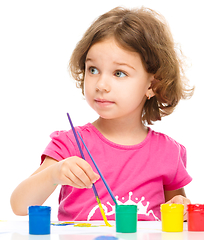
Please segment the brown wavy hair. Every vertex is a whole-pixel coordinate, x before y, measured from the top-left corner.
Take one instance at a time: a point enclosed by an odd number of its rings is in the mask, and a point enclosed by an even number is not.
[[[167,23],[162,15],[153,10],[144,7],[130,10],[125,8],[117,7],[97,18],[87,30],[82,38],[78,43],[72,54],[69,64],[69,69],[73,77],[76,81],[78,87],[82,89],[82,94],[84,94],[84,86],[85,64],[86,57],[89,50],[92,45],[105,39],[112,37],[118,42],[120,46],[128,50],[139,53],[143,64],[147,72],[154,74],[154,79],[151,87],[156,96],[146,100],[143,108],[142,121],[151,124],[155,121],[161,120],[161,117],[171,114],[180,100],[188,98],[192,96],[194,88],[189,88],[183,69],[184,57],[181,51],[177,49],[170,30]]]

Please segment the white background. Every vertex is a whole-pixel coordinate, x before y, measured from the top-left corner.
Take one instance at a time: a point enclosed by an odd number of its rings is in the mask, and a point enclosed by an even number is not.
[[[204,133],[203,126],[203,71],[204,39],[203,28],[204,18],[202,1],[196,0],[192,1],[178,0],[165,1],[159,0],[139,0],[135,1],[127,0],[96,1],[86,0],[65,1],[61,0],[55,1],[51,0],[19,1],[0,0],[0,7],[0,143],[0,220],[11,219],[24,219],[28,217],[15,217],[10,207],[10,196],[14,188],[23,180],[31,174],[39,167],[41,154],[50,140],[49,136],[53,131],[70,129],[66,114],[70,112],[74,125],[82,125],[88,122],[92,122],[97,116],[83,99],[80,90],[76,88],[67,71],[67,67],[70,56],[76,44],[96,17],[117,6],[133,7],[144,6],[152,8],[165,16],[171,28],[175,41],[180,44],[190,66],[187,71],[187,75],[192,85],[196,87],[194,96],[189,100],[181,101],[175,112],[170,116],[155,124],[152,128],[156,130],[167,134],[185,146],[188,152],[188,164],[187,169],[194,180],[185,188],[188,196],[193,203],[204,203],[203,182],[203,169],[204,165],[203,148],[203,137]],[[52,206],[52,220],[57,219],[58,198],[59,188],[44,204]]]

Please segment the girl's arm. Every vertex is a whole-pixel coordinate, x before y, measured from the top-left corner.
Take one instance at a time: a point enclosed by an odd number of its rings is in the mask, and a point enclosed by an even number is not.
[[[68,185],[79,188],[88,188],[92,187],[92,183],[96,182],[99,178],[98,174],[94,173],[91,167],[87,162],[82,159],[78,157],[71,157],[59,162],[47,156],[44,161],[40,167],[29,177],[18,185],[16,189],[13,192],[10,200],[13,211],[16,215],[27,215],[27,208],[32,205],[42,205],[46,200],[52,193],[56,188],[58,184],[63,185]]]
[[[184,188],[181,188],[181,189],[170,191],[164,191],[165,198],[165,202],[168,204],[173,203],[180,204],[184,204],[184,221],[188,220],[187,219],[187,204],[190,204],[191,203],[189,199],[186,198],[186,194],[185,193]]]
[[[16,215],[27,215],[27,207],[33,205],[42,205],[46,199],[50,196],[52,192],[56,189],[57,185],[52,184],[51,173],[52,166],[58,162],[55,159],[47,158],[45,160],[39,168],[28,178],[19,184],[13,192],[10,200],[13,211]]]

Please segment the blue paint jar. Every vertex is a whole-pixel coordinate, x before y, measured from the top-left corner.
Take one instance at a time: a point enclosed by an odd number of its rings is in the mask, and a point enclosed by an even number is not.
[[[50,223],[51,207],[45,206],[31,206],[28,208],[29,220],[29,234],[37,235],[41,235],[50,234]]]

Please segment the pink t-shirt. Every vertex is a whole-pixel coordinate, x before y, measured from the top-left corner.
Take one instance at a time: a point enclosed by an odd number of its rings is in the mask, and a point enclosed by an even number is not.
[[[119,205],[120,204],[135,204],[139,207],[138,214],[138,220],[160,220],[160,204],[165,203],[164,190],[170,191],[181,188],[188,184],[192,179],[186,171],[186,149],[181,145],[169,137],[161,133],[156,132],[150,129],[146,138],[139,144],[130,146],[115,144],[104,137],[92,124],[89,123],[84,126],[74,128],[79,132],[112,191]],[[68,186],[62,186],[60,190],[58,219],[61,221],[98,220],[103,220],[92,189],[79,189]],[[72,131],[69,131],[57,131],[51,134],[52,139],[42,155],[42,162],[46,155],[60,161],[71,156],[81,156]],[[95,185],[108,220],[115,220],[115,212],[114,203],[101,179],[99,179]],[[87,162],[91,165],[95,172],[97,172],[90,158],[82,144],[81,145]]]

